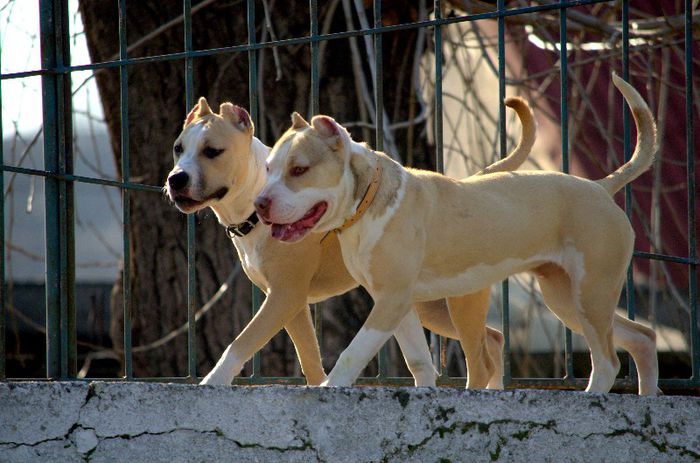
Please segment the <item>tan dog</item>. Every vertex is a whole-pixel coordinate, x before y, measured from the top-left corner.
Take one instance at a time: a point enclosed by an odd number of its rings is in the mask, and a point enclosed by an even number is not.
[[[347,131],[328,116],[315,116],[310,125],[297,114],[292,115],[293,125],[274,146],[268,159],[268,182],[256,202],[259,217],[272,226],[272,236],[284,241],[297,241],[310,232],[325,232],[345,228],[338,236],[343,257],[351,276],[368,290],[376,303],[361,330],[338,360],[324,385],[349,386],[411,310],[411,302],[445,298],[468,361],[468,387],[484,387],[489,375],[484,369],[486,305],[463,308],[453,297],[488,286],[518,272],[529,271],[537,276],[547,306],[572,330],[584,336],[590,349],[593,368],[586,391],[607,392],[612,386],[620,366],[612,339],[633,354],[640,372],[639,393],[656,394],[658,373],[653,331],[614,314],[633,250],[634,233],[627,217],[612,199],[612,194],[646,170],[652,162],[656,143],[655,122],[645,102],[631,86],[613,75],[614,82],[632,109],[638,132],[636,151],[629,162],[598,182],[554,172],[513,172],[475,176],[458,181],[435,173],[404,168],[388,157],[352,140]],[[368,185],[379,185],[371,205],[367,206]],[[342,225],[349,220],[355,224],[347,228]]]
[[[221,104],[219,114],[214,113],[202,97],[186,118],[183,130],[174,145],[175,165],[168,177],[166,188],[169,197],[181,211],[189,214],[210,206],[222,224],[226,226],[238,252],[243,268],[251,280],[266,293],[267,297],[252,321],[228,347],[214,368],[203,380],[203,384],[229,384],[247,361],[283,327],[288,331],[296,348],[304,374],[309,384],[319,384],[326,379],[308,305],[345,292],[357,286],[345,268],[337,238],[331,235],[321,243],[322,234],[313,234],[301,242],[290,246],[271,239],[268,225],[250,223],[256,221],[253,202],[266,181],[265,160],[270,149],[253,136],[253,125],[246,110],[228,103]],[[397,329],[396,336],[417,385],[435,385],[435,372],[420,323],[438,334],[452,338],[459,338],[443,300],[421,303],[416,306],[420,321],[414,317]],[[484,172],[517,169],[527,157],[535,138],[535,124],[530,109],[522,99],[512,98],[507,103],[516,110],[523,124],[523,135],[518,147],[506,158],[487,168]],[[480,367],[490,376],[489,387],[502,388],[502,334],[487,327],[487,352],[479,359],[485,364]],[[454,298],[454,302],[465,305],[464,313],[487,311],[490,289],[486,288],[469,295]]]

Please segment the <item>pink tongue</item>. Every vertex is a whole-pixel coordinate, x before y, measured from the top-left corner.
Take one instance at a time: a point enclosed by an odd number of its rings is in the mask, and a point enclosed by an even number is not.
[[[325,207],[321,206],[312,208],[304,217],[296,222],[289,224],[272,224],[271,229],[271,233],[273,238],[283,241],[288,241],[304,233],[308,229],[312,228],[315,224],[315,218],[318,214],[320,207],[325,211]]]
[[[278,240],[285,241],[289,239],[293,234],[294,224],[271,224],[271,233],[273,238]]]

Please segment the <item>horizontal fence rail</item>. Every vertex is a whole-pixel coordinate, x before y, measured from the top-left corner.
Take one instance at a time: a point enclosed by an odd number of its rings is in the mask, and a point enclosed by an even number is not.
[[[448,1],[433,0],[433,17],[400,24],[385,24],[381,0],[374,0],[371,21],[356,30],[321,33],[318,0],[309,0],[309,35],[275,40],[259,40],[256,1],[248,0],[242,12],[247,18],[247,43],[211,49],[195,49],[192,17],[197,6],[184,0],[181,19],[184,33],[182,52],[140,57],[130,56],[126,23],[127,0],[118,0],[119,27],[118,54],[110,60],[82,65],[71,65],[68,1],[64,0],[40,0],[41,68],[0,74],[0,83],[40,76],[42,83],[44,168],[8,165],[1,144],[0,153],[3,175],[0,179],[3,192],[8,175],[22,175],[44,181],[45,220],[46,320],[43,329],[46,335],[46,378],[51,379],[78,379],[77,364],[74,189],[76,185],[95,185],[117,189],[121,194],[123,232],[120,245],[125,263],[131,260],[129,224],[132,220],[130,204],[133,193],[162,194],[162,186],[142,183],[130,175],[129,76],[133,69],[167,61],[181,62],[184,67],[185,108],[190,109],[198,96],[194,94],[194,64],[198,59],[219,55],[243,55],[248,61],[249,109],[254,125],[260,121],[258,55],[261,51],[298,45],[307,46],[311,55],[309,106],[313,114],[323,113],[319,47],[327,41],[370,37],[374,58],[363,65],[370,71],[374,108],[375,148],[385,149],[384,93],[385,59],[382,39],[388,34],[410,30],[426,30],[432,33],[434,61],[433,127],[436,171],[444,172],[443,69],[444,53],[443,30],[452,25],[488,20],[497,20],[497,64],[499,102],[506,97],[507,20],[519,17],[534,21],[542,14],[559,15],[558,67],[560,84],[561,171],[568,173],[572,162],[570,142],[570,99],[568,27],[576,8],[617,3],[611,0],[551,1],[536,5],[512,7],[499,0],[488,13],[444,15]],[[112,180],[73,173],[72,112],[72,77],[75,73],[87,71],[95,73],[111,69],[119,73],[121,178]],[[684,28],[685,116],[688,246],[686,256],[635,250],[634,259],[668,262],[686,267],[688,279],[690,358],[692,374],[686,379],[661,378],[661,388],[700,389],[700,335],[698,331],[697,292],[696,201],[694,137],[693,30],[699,17],[693,14],[693,1],[684,0],[684,15],[668,19],[675,24],[682,22]],[[189,215],[186,224],[187,268],[181,274],[187,281],[187,374],[181,377],[135,378],[133,373],[132,316],[130,284],[123,284],[123,380],[196,382],[207,372],[197,371],[196,325],[198,320],[196,259],[197,228],[194,215]],[[561,378],[520,378],[512,375],[509,281],[504,281],[499,290],[504,338],[504,381],[505,387],[584,388],[588,379],[575,377],[571,331],[566,330],[564,343],[565,375]],[[0,288],[0,379],[15,380],[6,374],[8,298],[5,262],[8,253],[5,229],[8,211],[4,200],[0,205],[3,221],[0,227],[3,284]],[[629,80],[630,28],[630,1],[622,1],[621,30],[610,31],[611,41],[620,39],[621,76]],[[387,368],[387,346],[378,353],[378,376],[359,378],[359,385],[413,385],[413,378],[389,376]],[[252,360],[252,375],[236,378],[234,384],[306,384],[303,377],[269,377],[261,374],[259,351]],[[444,359],[446,340],[440,336],[434,344],[440,374],[438,385],[464,386],[466,378],[448,375]],[[506,108],[501,102],[498,114],[498,148],[501,158],[507,155]],[[625,292],[628,317],[635,318],[635,284],[633,268],[630,264]],[[630,159],[632,147],[629,111],[624,108],[624,160]],[[636,389],[636,372],[630,358],[629,376],[617,379],[616,388],[631,390]],[[624,208],[632,221],[634,206],[632,188],[628,184],[624,190]],[[252,310],[255,315],[265,295],[253,286]],[[316,335],[322,337],[321,307],[314,307]],[[127,263],[122,269],[122,280],[128,283],[133,276]],[[180,113],[183,108],[169,108]]]

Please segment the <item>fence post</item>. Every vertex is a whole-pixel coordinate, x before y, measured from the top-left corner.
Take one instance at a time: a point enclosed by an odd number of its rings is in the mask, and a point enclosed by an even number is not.
[[[505,4],[504,0],[497,0],[498,21],[498,68],[499,90],[499,151],[501,159],[505,158],[507,154],[506,115],[504,103],[506,89],[505,88],[506,71],[505,60],[505,17],[502,15],[505,10]],[[510,328],[509,285],[508,278],[501,283],[502,307],[502,327],[504,338],[503,363],[503,382],[505,388],[510,384],[512,379],[510,357]]]
[[[66,378],[75,376],[77,365],[74,292],[75,282],[74,236],[74,199],[72,182],[48,176],[45,180],[46,310],[46,371],[49,378]],[[68,29],[68,9],[67,0],[40,0],[41,53],[43,74],[42,84],[44,141],[44,168],[49,174],[64,175],[73,173],[71,103],[71,75],[65,72],[65,67],[70,65],[70,49]]]
[[[187,257],[188,279],[187,313],[188,327],[188,378],[194,383],[197,379],[196,326],[195,315],[197,307],[196,294],[196,223],[194,214],[187,214]],[[184,47],[188,55],[185,61],[185,76],[186,114],[194,104],[193,85],[193,60],[189,54],[193,50],[192,35],[191,0],[184,0],[183,5]]]
[[[3,194],[2,202],[0,200],[0,382],[6,378],[6,364],[5,335],[6,331],[5,322],[8,304],[7,295],[5,288],[5,219],[4,196],[5,187],[4,186],[4,168],[0,173],[0,190]],[[2,87],[0,82],[0,165],[4,166],[4,141],[2,111]],[[0,64],[2,55],[0,52]]]
[[[691,311],[690,320],[691,356],[692,368],[691,383],[697,386],[700,382],[700,329],[698,325],[697,268],[696,215],[695,217],[696,198],[694,138],[693,115],[693,22],[693,1],[685,0],[684,5],[685,9],[684,14],[685,59],[686,123],[687,196],[688,200],[687,208],[688,220],[688,256],[690,261],[689,270],[689,306]]]

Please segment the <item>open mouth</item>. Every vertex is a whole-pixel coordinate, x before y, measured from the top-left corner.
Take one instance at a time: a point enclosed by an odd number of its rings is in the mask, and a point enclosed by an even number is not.
[[[281,241],[290,242],[297,241],[306,235],[318,222],[327,210],[327,204],[324,200],[313,206],[301,219],[295,222],[287,224],[271,224],[271,231],[272,237]]]
[[[200,200],[197,200],[185,194],[176,194],[171,197],[177,207],[182,211],[186,213],[195,212],[203,207],[209,200],[220,200],[228,193],[228,188],[223,187],[214,193]]]

